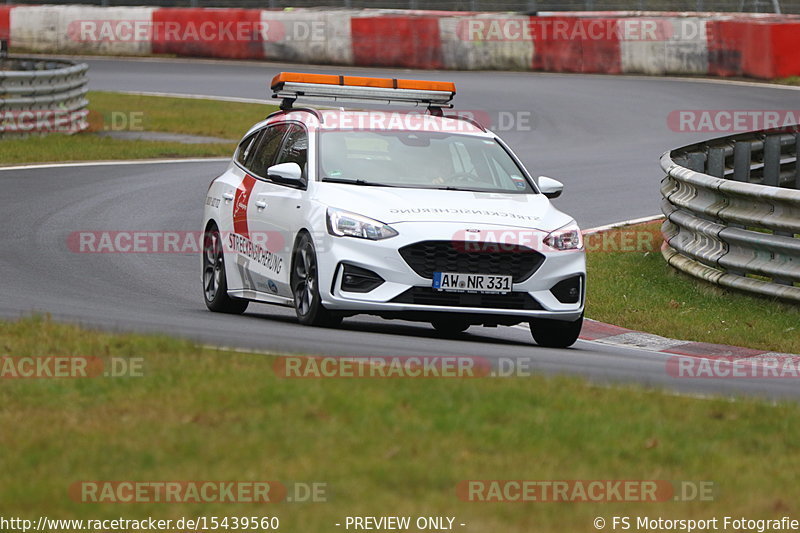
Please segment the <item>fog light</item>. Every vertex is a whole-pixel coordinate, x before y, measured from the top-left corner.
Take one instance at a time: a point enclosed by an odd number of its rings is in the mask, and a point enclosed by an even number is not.
[[[554,285],[550,290],[559,302],[567,304],[568,303],[578,303],[580,300],[583,281],[583,276],[579,275],[561,281]]]
[[[343,265],[344,271],[342,278],[341,290],[349,292],[353,292],[364,293],[369,292],[384,283],[384,279],[376,273],[367,269],[344,263]]]

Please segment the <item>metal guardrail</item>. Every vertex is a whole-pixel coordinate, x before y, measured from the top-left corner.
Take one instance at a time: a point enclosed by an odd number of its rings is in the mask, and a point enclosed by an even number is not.
[[[667,174],[662,183],[662,210],[667,218],[662,227],[666,243],[662,253],[670,265],[688,274],[722,286],[793,301],[800,302],[800,161],[800,125],[782,131],[768,130],[727,137],[692,145],[665,153],[661,159],[661,167]]]
[[[360,9],[364,8],[445,10],[452,11],[510,11],[521,12],[554,11],[681,11],[716,12],[800,13],[800,0],[135,0],[70,0],[66,1],[40,0],[5,0],[5,4],[83,4],[107,6],[124,6],[139,5],[170,7],[241,7],[262,9],[320,7]]]
[[[0,138],[16,137],[52,133],[75,133],[88,128],[87,72],[89,65],[67,61],[32,58],[0,58]]]

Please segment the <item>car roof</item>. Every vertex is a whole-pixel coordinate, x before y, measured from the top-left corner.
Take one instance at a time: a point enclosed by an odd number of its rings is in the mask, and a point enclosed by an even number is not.
[[[461,134],[491,138],[495,135],[486,129],[467,115],[451,115],[439,116],[414,108],[402,111],[329,109],[317,109],[305,107],[277,111],[251,128],[247,135],[268,125],[288,121],[299,122],[312,131],[413,131]]]

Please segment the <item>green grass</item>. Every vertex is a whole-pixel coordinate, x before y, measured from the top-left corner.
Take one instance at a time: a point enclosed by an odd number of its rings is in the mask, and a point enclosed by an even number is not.
[[[599,248],[587,254],[587,317],[625,327],[675,338],[741,346],[781,352],[800,353],[800,307],[790,304],[727,290],[702,282],[678,272],[668,266],[659,251],[661,241],[659,236],[646,249],[650,251],[608,252]],[[657,234],[661,221],[634,229],[647,234]],[[630,234],[630,229],[621,230]]]
[[[276,109],[276,106],[180,98],[127,95],[105,92],[89,92],[89,114],[90,131],[72,135],[57,134],[23,139],[7,139],[0,141],[0,164],[154,158],[231,156],[237,142],[250,127]],[[175,142],[112,139],[99,137],[96,132],[116,129],[126,131],[155,131],[215,137],[232,141],[210,144],[186,144]]]
[[[0,355],[42,355],[143,356],[145,377],[118,379],[0,380],[0,498],[5,516],[68,518],[178,518],[182,516],[279,516],[283,531],[326,532],[348,515],[453,515],[471,531],[540,532],[591,531],[595,516],[646,515],[688,519],[735,513],[754,518],[796,513],[800,494],[795,475],[800,455],[799,405],[679,397],[636,388],[594,387],[574,378],[530,378],[458,380],[370,379],[287,380],[275,376],[272,357],[210,350],[168,338],[97,333],[38,319],[0,324]],[[455,492],[458,482],[471,479],[568,480],[577,479],[703,480],[716,483],[716,501],[681,503],[476,503],[460,501]],[[325,482],[331,500],[325,503],[234,504],[80,504],[68,497],[68,486],[78,481],[267,480]]]
[[[231,139],[236,143],[249,128],[275,110],[277,106],[262,104],[243,103],[170,97],[129,95],[109,92],[90,92],[89,96],[92,126],[99,130],[101,125],[97,119],[103,118],[107,122],[112,122],[114,113],[140,113],[142,128],[149,131],[174,132]]]
[[[791,77],[774,80],[774,83],[782,84],[787,85],[791,85],[795,86],[800,85],[800,76],[793,76]]]

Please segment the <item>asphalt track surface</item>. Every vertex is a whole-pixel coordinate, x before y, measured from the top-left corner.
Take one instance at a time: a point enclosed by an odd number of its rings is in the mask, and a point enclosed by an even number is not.
[[[631,382],[687,393],[798,397],[800,392],[790,380],[720,379],[675,379],[665,371],[668,355],[583,341],[566,350],[539,348],[523,328],[472,328],[465,334],[447,340],[425,324],[353,316],[337,330],[299,326],[290,309],[252,304],[244,317],[208,313],[202,301],[199,254],[81,254],[70,251],[66,243],[69,233],[89,230],[200,231],[204,196],[209,182],[225,168],[225,161],[191,162],[0,170],[0,206],[4,217],[0,243],[0,317],[13,318],[34,312],[47,312],[57,319],[118,331],[161,332],[215,345],[280,352],[343,355],[462,355],[525,360],[528,368],[541,373],[583,375],[598,383]],[[585,228],[658,213],[660,171],[657,158],[664,150],[710,137],[708,133],[677,133],[666,126],[669,112],[681,109],[797,109],[798,91],[759,86],[710,83],[697,80],[518,73],[394,71],[374,69],[371,75],[452,80],[458,85],[457,108],[490,112],[531,112],[533,126],[500,132],[533,173],[549,175],[566,182],[565,196],[555,202]],[[339,68],[229,62],[90,59],[91,89],[158,92],[264,99],[269,78],[281,70],[341,73]]]

